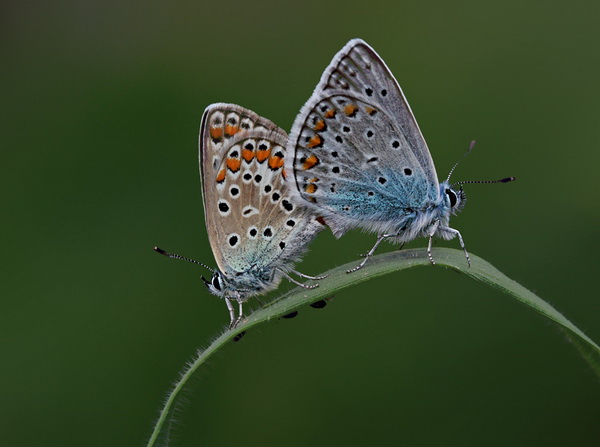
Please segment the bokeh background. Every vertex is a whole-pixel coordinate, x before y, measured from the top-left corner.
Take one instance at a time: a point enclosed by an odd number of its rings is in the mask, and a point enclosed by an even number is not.
[[[551,303],[594,339],[600,340],[600,303],[597,290],[599,199],[595,189],[600,159],[599,110],[600,31],[597,2],[590,1],[324,2],[320,1],[137,2],[127,1],[3,2],[0,11],[1,170],[0,438],[5,446],[144,446],[167,392],[187,361],[221,331],[228,319],[225,304],[206,292],[195,265],[165,259],[150,250],[154,245],[213,264],[203,220],[197,157],[197,134],[203,107],[218,101],[236,102],[254,110],[288,130],[333,55],[352,37],[362,37],[381,54],[400,82],[428,142],[440,176],[444,176],[474,138],[479,144],[454,175],[455,180],[519,177],[515,184],[467,186],[468,205],[451,223],[463,233],[468,248]],[[600,382],[571,345],[547,321],[498,292],[441,268],[423,268],[380,278],[343,291],[323,310],[304,309],[296,319],[268,323],[220,352],[198,376],[178,412],[174,446],[328,445],[593,446],[600,437]],[[312,275],[352,260],[374,242],[374,236],[353,232],[338,241],[323,231],[299,268]],[[425,246],[425,239],[410,243],[411,248]]]

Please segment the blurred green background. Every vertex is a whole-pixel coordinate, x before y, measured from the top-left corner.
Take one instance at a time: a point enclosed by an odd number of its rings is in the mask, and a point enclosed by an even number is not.
[[[401,84],[427,140],[440,176],[444,176],[474,138],[479,144],[454,174],[454,180],[493,179],[514,174],[519,181],[508,185],[467,185],[468,205],[451,223],[463,233],[468,248],[551,303],[596,341],[600,340],[600,303],[597,292],[599,200],[595,189],[600,157],[600,137],[598,132],[600,45],[597,1],[325,2],[314,1],[135,2],[128,1],[2,2],[0,17],[1,164],[2,168],[0,349],[0,438],[5,446],[144,446],[167,391],[196,349],[207,345],[229,320],[224,303],[207,293],[196,266],[163,258],[150,250],[155,245],[214,265],[204,226],[197,161],[197,134],[203,108],[215,101],[235,102],[252,109],[288,130],[333,55],[352,37],[362,37],[380,53]],[[173,439],[176,446],[284,445],[537,446],[596,446],[600,435],[600,384],[592,371],[560,333],[545,320],[496,291],[441,268],[423,268],[378,279],[343,291],[323,310],[303,309],[296,319],[269,323],[223,350],[202,370],[179,410]],[[323,231],[298,269],[312,275],[352,260],[374,242],[374,236],[353,232],[338,241]],[[408,245],[423,248],[425,239]],[[456,241],[438,244],[459,247]]]

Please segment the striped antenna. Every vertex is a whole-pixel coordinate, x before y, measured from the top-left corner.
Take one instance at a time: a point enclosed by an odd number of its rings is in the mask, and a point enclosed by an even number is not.
[[[515,177],[509,177],[501,179],[490,181],[465,181],[457,182],[451,185],[452,188],[456,185],[470,184],[479,183],[505,183],[513,181],[517,180],[516,179]]]
[[[153,250],[160,254],[168,257],[171,258],[183,260],[197,264],[205,268],[214,273],[216,272],[216,270],[211,268],[208,266],[204,264],[189,258],[175,254],[167,252],[158,247],[154,246]]]
[[[469,146],[468,150],[459,161],[457,161],[450,171],[450,172],[445,182],[449,182],[449,180],[454,171],[459,164],[466,156],[470,154],[470,153],[473,149],[476,143],[476,140],[472,140]]]

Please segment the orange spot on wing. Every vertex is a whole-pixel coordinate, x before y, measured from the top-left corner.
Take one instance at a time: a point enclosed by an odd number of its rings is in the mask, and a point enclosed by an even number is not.
[[[224,170],[223,168],[218,174],[216,178],[216,182],[219,183],[223,182],[225,178],[226,172],[225,168]]]
[[[271,169],[276,170],[283,166],[284,165],[284,161],[282,157],[274,156],[269,159],[268,165]]]
[[[230,125],[226,125],[225,130],[225,136],[228,137],[235,135],[239,130],[239,127]]]
[[[376,113],[376,109],[375,109],[372,107],[366,107],[365,109],[368,114],[370,115],[374,115]]]
[[[233,172],[237,172],[240,168],[241,163],[240,159],[230,158],[229,157],[226,161],[226,164],[229,169]]]
[[[287,179],[287,174],[285,170],[286,169],[282,169],[282,175],[284,179]]]
[[[254,157],[254,150],[244,149],[242,151],[242,156],[246,162],[250,163]]]
[[[316,122],[314,129],[317,132],[324,130],[326,127],[324,120],[320,120]]]
[[[335,117],[336,111],[335,109],[329,109],[324,113],[324,117],[330,119]]]
[[[319,163],[319,159],[314,155],[310,155],[304,162],[303,165],[303,169],[306,170],[310,169],[317,165]]]
[[[314,184],[314,183],[310,183],[306,185],[304,189],[306,193],[310,194],[314,194],[317,190],[317,185]]]
[[[308,145],[309,148],[319,147],[323,144],[323,140],[321,136],[319,135],[315,135],[309,140]]]
[[[256,157],[259,163],[261,163],[265,161],[270,155],[271,151],[270,147],[269,149],[263,150],[258,150],[257,153]]]
[[[213,140],[217,140],[221,138],[223,135],[223,129],[219,127],[213,127],[215,128],[210,128],[210,133],[211,137]]]
[[[344,106],[344,111],[347,116],[351,117],[355,116],[357,111],[358,111],[358,107],[355,105],[351,104]]]

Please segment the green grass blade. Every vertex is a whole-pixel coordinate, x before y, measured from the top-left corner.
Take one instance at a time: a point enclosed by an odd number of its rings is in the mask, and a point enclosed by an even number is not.
[[[237,334],[261,323],[279,318],[313,302],[329,297],[341,289],[393,272],[420,266],[431,266],[425,249],[414,250],[396,251],[375,256],[366,265],[363,269],[351,274],[346,274],[346,270],[355,266],[355,262],[338,267],[327,272],[328,278],[319,281],[320,286],[316,289],[306,290],[298,287],[251,314],[233,330],[227,330],[212,342],[208,348],[198,352],[196,357],[182,374],[167,398],[147,447],[165,445],[168,441],[170,423],[178,395],[195,372],[202,364]],[[443,267],[452,269],[498,289],[552,321],[563,331],[600,378],[600,347],[554,308],[530,291],[507,277],[483,259],[471,254],[472,267],[468,267],[463,251],[439,247],[432,252],[437,264],[435,268]]]

